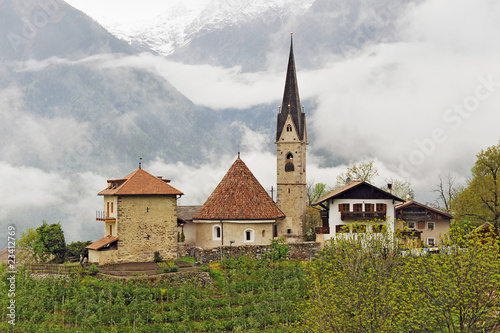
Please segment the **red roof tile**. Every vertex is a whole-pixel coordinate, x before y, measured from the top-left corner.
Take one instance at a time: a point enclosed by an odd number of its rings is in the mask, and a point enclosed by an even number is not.
[[[98,250],[109,244],[110,244],[118,240],[118,237],[114,237],[110,235],[108,235],[103,238],[85,247],[88,249],[94,250]]]
[[[242,160],[238,158],[233,164],[224,177],[201,208],[192,219],[196,220],[271,220],[285,216],[277,207],[271,198]]]
[[[108,180],[108,188],[101,191],[98,195],[181,195],[184,194],[167,183],[170,181],[155,177],[142,169],[138,169],[121,179]]]

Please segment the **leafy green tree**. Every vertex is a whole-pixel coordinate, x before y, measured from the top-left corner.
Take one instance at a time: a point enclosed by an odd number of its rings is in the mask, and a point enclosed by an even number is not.
[[[452,202],[453,211],[455,219],[469,221],[478,224],[489,222],[493,224],[497,229],[500,228],[500,141],[499,144],[490,147],[476,155],[477,160],[472,170],[472,177],[465,188],[460,189],[454,198]]]
[[[37,237],[37,231],[29,227],[25,232],[21,232],[21,236],[17,242],[17,248],[22,251],[18,251],[17,258],[18,262],[30,262],[34,260],[33,255],[33,248],[35,241]]]
[[[39,259],[43,262],[46,262],[53,255],[56,262],[63,262],[65,257],[66,245],[63,231],[59,222],[56,224],[49,224],[43,219],[42,225],[36,229],[37,237],[33,245],[34,256]]]
[[[309,294],[305,301],[297,306],[301,309],[299,332],[389,332],[402,325],[407,311],[401,310],[406,306],[402,297],[402,291],[398,289],[399,279],[403,272],[402,257],[393,255],[397,245],[391,233],[376,234],[372,233],[364,233],[354,237],[338,237],[332,240],[320,254],[319,258],[311,262],[308,268],[307,284],[309,288]]]
[[[84,241],[86,242],[81,241],[77,241],[71,243],[66,246],[66,257],[79,257],[81,253],[82,257],[88,257],[88,249],[85,247],[93,243],[91,242],[93,241]]]
[[[455,234],[444,253],[415,256],[400,254],[393,236],[389,233],[383,234],[364,233],[349,237],[338,237],[325,247],[318,258],[310,263],[307,270],[308,297],[296,307],[300,310],[300,327],[296,328],[302,332],[497,332],[500,328],[499,310],[500,300],[497,295],[500,285],[500,263],[498,259],[499,247],[498,239],[492,229],[488,230],[481,229],[472,233],[456,230]]]
[[[321,221],[320,210],[316,207],[311,206],[311,204],[331,192],[334,189],[323,183],[314,183],[314,181],[311,181],[306,184],[307,195],[306,226],[306,236],[308,241],[315,241],[315,228],[321,225]]]
[[[19,249],[32,250],[36,239],[37,237],[37,231],[31,228],[28,228],[25,232],[21,232],[21,236],[17,242],[17,246]]]
[[[358,164],[354,163],[348,167],[347,171],[344,172],[338,175],[336,179],[336,189],[346,184],[348,177],[352,181],[364,181],[369,183],[373,183],[374,179],[378,174],[378,171],[373,160],[367,162]]]
[[[414,194],[413,189],[412,189],[410,180],[403,180],[390,177],[392,178],[386,178],[386,183],[388,184],[392,184],[392,194],[402,199],[407,200],[413,200],[414,198]],[[384,185],[381,189],[385,191],[388,191],[388,185]]]

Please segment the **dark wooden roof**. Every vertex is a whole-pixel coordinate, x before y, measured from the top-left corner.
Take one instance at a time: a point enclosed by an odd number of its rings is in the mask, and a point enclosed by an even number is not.
[[[239,157],[233,164],[224,177],[209,197],[202,207],[193,218],[195,220],[273,220],[285,216],[277,207],[266,191],[251,172],[242,160]]]
[[[396,206],[395,208],[397,213],[414,208],[420,208],[431,211],[437,214],[447,218],[451,219],[454,217],[450,214],[446,213],[439,210],[425,205],[415,201],[411,200],[397,205]]]
[[[305,113],[302,111],[299,94],[293,50],[293,38],[291,38],[290,51],[283,99],[281,108],[277,118],[277,124],[276,141],[278,141],[280,137],[289,114],[290,114],[294,125],[299,137],[299,140],[304,141],[305,139]]]
[[[366,182],[362,181],[351,181],[351,182],[337,189],[316,201],[311,205],[318,205],[330,199],[335,199],[339,198],[348,199],[390,199],[402,202],[404,202],[404,200],[392,194],[381,189]]]
[[[184,223],[187,223],[192,222],[193,218],[200,209],[203,206],[199,205],[191,205],[187,206],[177,206],[177,212],[178,220],[180,220]]]

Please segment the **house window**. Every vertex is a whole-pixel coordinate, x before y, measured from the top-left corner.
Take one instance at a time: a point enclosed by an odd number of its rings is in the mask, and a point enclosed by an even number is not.
[[[407,225],[408,228],[411,229],[415,229],[415,222],[408,222]]]
[[[362,204],[354,204],[354,212],[362,212]]]
[[[110,230],[109,235],[112,236],[112,225],[110,225],[110,229],[109,232]]]
[[[365,204],[365,212],[373,212],[374,205],[372,204]]]
[[[434,222],[427,222],[427,229],[432,230],[434,230],[435,227]]]
[[[277,237],[278,236],[278,232],[277,225],[274,225],[273,228],[273,237]]]
[[[335,228],[335,232],[338,233],[349,233],[349,226],[347,225],[336,225]]]
[[[385,225],[381,224],[377,224],[372,226],[372,232],[375,233],[385,233],[387,228],[386,227]]]
[[[343,203],[345,204],[339,204],[339,211],[344,212],[349,212],[350,208],[350,204],[346,203],[348,204]]]
[[[292,229],[287,229],[287,234],[291,234],[292,233]]]
[[[435,246],[435,238],[427,238],[427,245],[430,246]]]
[[[379,212],[385,212],[386,210],[386,204],[377,203],[376,206],[376,211]]]
[[[418,229],[425,229],[425,221],[418,221]]]
[[[107,211],[106,216],[109,217],[110,215],[110,204],[111,203],[107,202]]]
[[[289,124],[288,123],[286,130],[288,132],[292,132],[292,126]]]
[[[221,227],[219,225],[215,225],[214,227],[213,225],[213,240],[220,240],[221,238]]]
[[[292,153],[288,153],[287,156],[287,160],[293,160],[293,154]]]
[[[265,230],[263,230],[262,232],[262,236],[264,239],[265,235]]]
[[[354,224],[353,227],[353,233],[365,233],[366,231],[366,225],[360,224]]]
[[[254,242],[254,231],[251,229],[246,229],[244,232],[244,242]]]
[[[113,213],[113,202],[111,202],[111,213]]]

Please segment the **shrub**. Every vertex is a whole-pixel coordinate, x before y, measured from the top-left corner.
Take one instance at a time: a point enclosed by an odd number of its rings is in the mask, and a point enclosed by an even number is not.
[[[88,272],[89,274],[94,275],[95,275],[101,271],[95,266],[97,265],[93,264],[89,267]]]
[[[157,252],[154,252],[154,262],[157,262],[158,263],[163,261],[162,257],[160,256],[159,251],[155,251]]]
[[[286,239],[283,237],[279,237],[271,240],[270,248],[270,252],[266,253],[266,257],[274,261],[285,259],[289,251],[289,246],[286,242]]]

